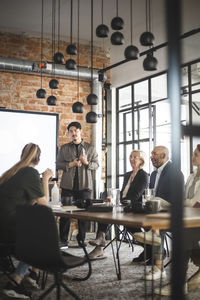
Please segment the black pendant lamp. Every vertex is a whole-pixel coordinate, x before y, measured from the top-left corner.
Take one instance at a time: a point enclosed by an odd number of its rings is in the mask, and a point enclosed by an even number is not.
[[[63,64],[64,62],[64,55],[59,51],[60,45],[60,0],[58,0],[58,50],[54,55],[53,57],[54,63],[59,64]]]
[[[137,47],[133,45],[133,37],[132,30],[133,26],[132,21],[132,1],[134,0],[130,0],[130,29],[131,41],[131,45],[129,45],[129,46],[125,48],[124,54],[125,58],[130,60],[134,60],[138,59],[139,51]]]
[[[97,105],[98,103],[98,99],[97,95],[93,93],[93,0],[91,0],[91,92],[87,97],[87,104],[90,105]],[[89,123],[96,123],[97,121],[97,114],[95,112],[91,111],[92,112],[87,113],[86,118],[86,122]]]
[[[151,18],[150,14],[151,8],[150,9],[151,4],[151,0],[146,0],[146,31],[141,34],[140,38],[140,42],[142,46],[153,46],[154,42],[154,38],[155,40],[153,33],[151,33]]]
[[[92,111],[91,110],[88,114],[87,112],[86,118],[86,122],[89,123],[97,123],[98,117],[96,113]]]
[[[57,98],[54,96],[52,95],[48,97],[47,100],[47,104],[50,106],[55,106],[57,102]]]
[[[107,25],[103,24],[103,0],[102,1],[101,13],[102,21],[102,25],[101,23],[98,27],[97,25],[96,32],[96,36],[100,38],[104,38],[108,37],[109,31],[109,29]]]
[[[79,28],[80,23],[79,25],[80,17],[79,11],[80,5],[80,0],[78,0],[78,14],[77,18],[78,22],[78,30],[77,35],[78,39],[77,46],[78,53],[77,62],[78,66],[77,67],[77,97],[78,101],[74,103],[73,102],[72,109],[73,113],[83,113],[84,109],[83,102],[82,104],[79,100],[79,67],[80,69],[79,63],[80,59],[79,44],[79,39],[80,41],[79,34],[79,30],[80,26]]]
[[[143,66],[144,70],[149,71],[153,71],[157,70],[157,66],[158,62],[156,58],[154,57],[152,52],[151,52],[149,53],[148,53],[146,58],[145,58],[143,62]]]
[[[71,70],[75,70],[76,68],[76,64],[75,59],[74,61],[71,57],[71,55],[75,55],[77,54],[77,49],[75,45],[74,45],[72,40],[73,30],[73,0],[71,0],[71,6],[70,23],[70,43],[66,49],[67,54],[69,54],[71,58],[66,61],[66,65],[65,65],[67,69]]]
[[[36,94],[37,98],[44,98],[46,97],[46,93],[45,89],[42,88],[42,75],[43,61],[42,63],[43,57],[43,21],[44,15],[43,17],[44,13],[44,0],[42,0],[41,21],[41,58],[40,65],[41,81],[41,88],[37,90]]]
[[[54,58],[55,48],[55,20],[56,4],[56,0],[52,0],[52,59],[53,57]],[[54,59],[53,60],[52,65],[52,77],[53,77],[49,82],[49,87],[51,90],[51,94],[52,92],[52,90],[57,89],[59,88],[59,84],[58,80],[54,78],[55,74],[55,63]],[[47,104],[51,106],[56,105],[57,100],[55,96],[53,95],[52,95],[47,98]]]
[[[112,19],[111,24],[111,28],[114,30],[122,30],[124,26],[124,22],[123,19],[118,16],[118,0],[116,0],[116,5],[117,15],[116,17]],[[123,45],[124,43],[124,37],[122,33],[118,31],[114,32],[113,32],[110,39],[113,46],[114,45]]]

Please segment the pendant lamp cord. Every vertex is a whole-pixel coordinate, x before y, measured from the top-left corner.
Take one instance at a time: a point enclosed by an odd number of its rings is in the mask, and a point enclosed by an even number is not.
[[[132,19],[133,19],[132,16],[132,0],[130,0],[130,26],[131,40],[131,46],[133,44],[133,40],[132,29],[133,24]]]
[[[52,68],[52,77],[56,76],[55,75],[55,63],[53,57],[54,57],[55,49],[55,18],[56,4],[56,0],[52,0],[52,57],[53,61]],[[52,88],[51,91],[52,93]]]
[[[43,29],[44,13],[44,0],[42,0],[42,4],[41,19],[41,59],[40,64],[41,62],[40,66],[41,70],[40,69],[41,73],[41,89],[42,87],[42,65],[43,61],[42,63],[43,59]]]
[[[77,59],[77,79],[78,77],[77,86],[77,97],[79,102],[79,71],[80,65],[79,67],[80,61],[79,45],[80,39],[79,33],[80,23],[80,0],[76,0],[78,1],[78,11],[77,9],[78,18],[77,16],[78,22],[78,27],[77,38],[78,36],[77,50],[78,54]]]
[[[60,43],[60,0],[58,0],[58,51],[59,53]]]
[[[91,0],[91,93],[93,93],[93,0]]]
[[[103,23],[103,0],[102,0],[101,11],[102,25]]]
[[[71,0],[71,18],[70,31],[70,42],[72,45],[72,33],[73,19],[73,0]]]
[[[116,14],[118,17],[118,0],[116,0]]]

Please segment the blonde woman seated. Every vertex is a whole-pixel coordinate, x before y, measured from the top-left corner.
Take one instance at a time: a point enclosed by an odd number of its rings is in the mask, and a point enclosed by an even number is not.
[[[35,167],[39,163],[41,151],[38,145],[30,143],[23,148],[20,161],[3,174],[0,178],[0,241],[14,246],[16,233],[16,209],[17,205],[33,205],[37,204],[44,205],[48,205],[48,183],[53,174],[52,170],[48,169],[42,174],[42,183],[39,174]],[[24,276],[29,270],[30,266],[22,262],[19,262],[12,277],[12,280],[8,281],[6,285],[3,289],[3,293],[10,297],[17,298],[29,299],[30,292],[25,289],[22,283]],[[39,270],[32,268],[26,280],[34,287],[38,287],[39,274]]]
[[[121,202],[126,199],[131,200],[132,204],[137,201],[142,201],[142,195],[144,191],[148,186],[149,177],[147,173],[143,169],[145,162],[145,153],[140,150],[132,150],[129,158],[132,169],[133,170],[124,174],[124,180],[122,188],[120,198],[121,196]],[[89,254],[90,259],[98,259],[104,257],[103,248],[106,244],[105,235],[108,225],[106,224],[98,223],[98,228],[97,235],[96,239],[89,242],[91,245],[96,246]]]

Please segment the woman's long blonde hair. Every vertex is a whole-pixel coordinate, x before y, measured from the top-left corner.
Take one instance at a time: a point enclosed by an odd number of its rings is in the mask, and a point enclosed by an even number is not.
[[[22,151],[20,161],[18,162],[12,167],[4,173],[3,174],[0,178],[0,184],[4,183],[17,173],[21,168],[28,166],[31,164],[37,165],[36,164],[39,162],[41,151],[38,145],[32,143],[28,143],[30,144],[25,145]]]

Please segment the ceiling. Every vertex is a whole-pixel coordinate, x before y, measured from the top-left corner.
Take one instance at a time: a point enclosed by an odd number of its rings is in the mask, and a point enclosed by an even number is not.
[[[41,36],[41,16],[42,0],[0,0],[0,31],[24,34],[31,36]],[[95,32],[97,26],[102,23],[101,0],[94,0],[94,43],[104,48],[106,53],[110,52],[111,64],[124,60],[124,50],[130,43],[130,0],[118,0],[118,15],[123,18],[125,24],[122,32],[125,38],[125,44],[122,46],[113,46],[110,41],[110,37],[113,32],[110,25],[112,19],[117,15],[116,6],[116,0],[104,0],[103,19],[103,23],[107,25],[110,29],[108,38],[104,39],[97,38]],[[151,19],[152,31],[155,37],[155,46],[166,41],[166,19],[165,0],[152,0],[151,11]],[[145,10],[145,0],[133,0],[133,29],[133,44],[137,46],[141,52],[147,49],[140,45],[139,38],[142,32],[146,31]],[[183,0],[182,16],[183,20],[182,25],[182,33],[192,30],[200,26],[199,18],[200,4],[200,0]],[[80,0],[80,27],[79,25],[80,42],[89,43],[91,38],[91,0]],[[60,39],[70,42],[70,0],[60,0]],[[44,0],[44,37],[51,38],[52,32],[52,1],[48,0]],[[113,79],[117,76],[118,70],[123,71],[126,78],[127,74],[130,82],[130,76],[129,72],[136,66],[139,73],[142,72],[142,61],[138,62],[129,62],[118,68],[115,68],[115,75],[113,72]],[[73,41],[77,43],[77,35],[78,31],[77,20],[77,4],[78,0],[73,0]],[[194,48],[199,49],[200,34],[198,36],[188,40],[188,45],[194,50]],[[55,30],[58,35],[58,0],[56,0],[56,26]],[[157,53],[159,60],[166,61],[162,55],[166,55],[166,51],[165,54]],[[161,63],[160,69],[164,68]],[[125,68],[129,69],[128,74]],[[136,72],[134,76],[139,76]]]

